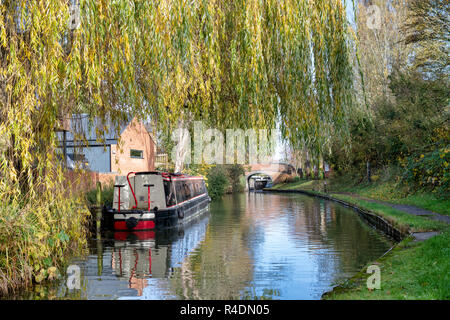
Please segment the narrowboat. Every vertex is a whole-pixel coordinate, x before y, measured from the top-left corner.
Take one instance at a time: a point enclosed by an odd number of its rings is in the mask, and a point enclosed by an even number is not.
[[[197,215],[209,209],[210,198],[207,191],[204,179],[198,176],[192,176],[162,172],[153,171],[151,172],[131,172],[126,176],[117,176],[115,180],[113,207],[109,215],[113,217],[112,223],[114,231],[129,231],[150,230],[163,227],[172,227],[188,221]]]
[[[255,179],[254,184],[254,189],[257,190],[261,190],[265,188],[268,182],[268,180],[263,178],[258,178],[260,179]]]
[[[271,180],[269,177],[261,176],[252,176],[249,182],[249,188],[250,190],[259,191],[263,189],[269,184],[270,184]]]

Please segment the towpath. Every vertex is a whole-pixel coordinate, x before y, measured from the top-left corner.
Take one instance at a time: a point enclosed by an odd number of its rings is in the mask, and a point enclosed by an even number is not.
[[[421,216],[435,220],[441,221],[443,222],[450,223],[450,216],[440,214],[414,206],[410,205],[398,204],[363,197],[357,194],[351,193],[347,193],[344,192],[335,194],[344,194],[352,197],[370,202],[376,203],[391,207],[398,210],[412,215]]]

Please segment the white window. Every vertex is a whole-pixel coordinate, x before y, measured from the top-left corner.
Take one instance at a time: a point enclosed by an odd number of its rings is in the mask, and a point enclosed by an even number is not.
[[[133,158],[143,159],[143,152],[144,151],[140,150],[131,149],[130,152],[130,157]]]

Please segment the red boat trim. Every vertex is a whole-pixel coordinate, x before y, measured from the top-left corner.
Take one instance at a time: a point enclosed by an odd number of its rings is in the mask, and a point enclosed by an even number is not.
[[[126,226],[126,221],[124,220],[116,220],[114,223],[114,229],[117,230],[125,230],[123,231],[132,230],[143,230],[154,229],[155,227],[155,222],[152,220],[142,221],[138,221],[137,225],[134,228],[130,229]]]
[[[126,241],[128,236],[131,235],[135,235],[140,241],[149,240],[154,240],[155,238],[155,232],[153,231],[138,231],[134,232],[124,231],[118,231],[114,233],[114,238],[115,240]]]
[[[196,180],[203,179],[202,177],[172,177],[172,180]]]

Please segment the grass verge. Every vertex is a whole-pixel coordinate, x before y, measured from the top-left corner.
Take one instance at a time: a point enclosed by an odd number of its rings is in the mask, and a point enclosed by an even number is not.
[[[356,275],[330,292],[324,295],[322,299],[337,300],[375,300],[432,299],[445,300],[450,299],[450,271],[449,267],[450,253],[450,232],[445,232],[422,242],[415,242],[409,237],[401,242],[387,254],[369,265],[375,264],[379,266],[381,276],[380,289],[368,290],[367,285],[367,278],[371,275],[366,273],[367,266]]]
[[[412,232],[416,232],[439,231],[445,229],[446,223],[429,219],[425,217],[412,215],[389,206],[360,199],[348,195],[336,194],[331,193],[330,195],[334,198],[342,200],[355,205],[360,208],[370,211],[382,217],[389,222],[395,227],[405,233],[409,231]]]
[[[445,215],[450,215],[450,198],[446,198],[440,197],[431,192],[419,191],[411,193],[397,182],[387,181],[382,181],[370,183],[365,182],[355,185],[353,180],[351,180],[347,177],[342,177],[338,179],[326,180],[312,180],[300,179],[294,182],[277,184],[272,188],[279,190],[296,190],[317,191],[324,192],[325,188],[330,193],[335,195],[340,194],[356,195],[365,198],[383,201],[398,204],[410,205],[414,206],[437,213]],[[328,184],[325,186],[325,182]]]
[[[385,179],[380,178],[370,183],[366,182],[355,184],[351,177],[340,177],[329,181],[329,191],[333,193],[334,192],[356,194],[362,197],[384,201],[398,204],[411,205],[445,215],[450,215],[450,197],[444,197],[430,191],[420,190],[413,192],[406,186],[397,181],[398,179],[385,180],[390,177],[384,178]]]

